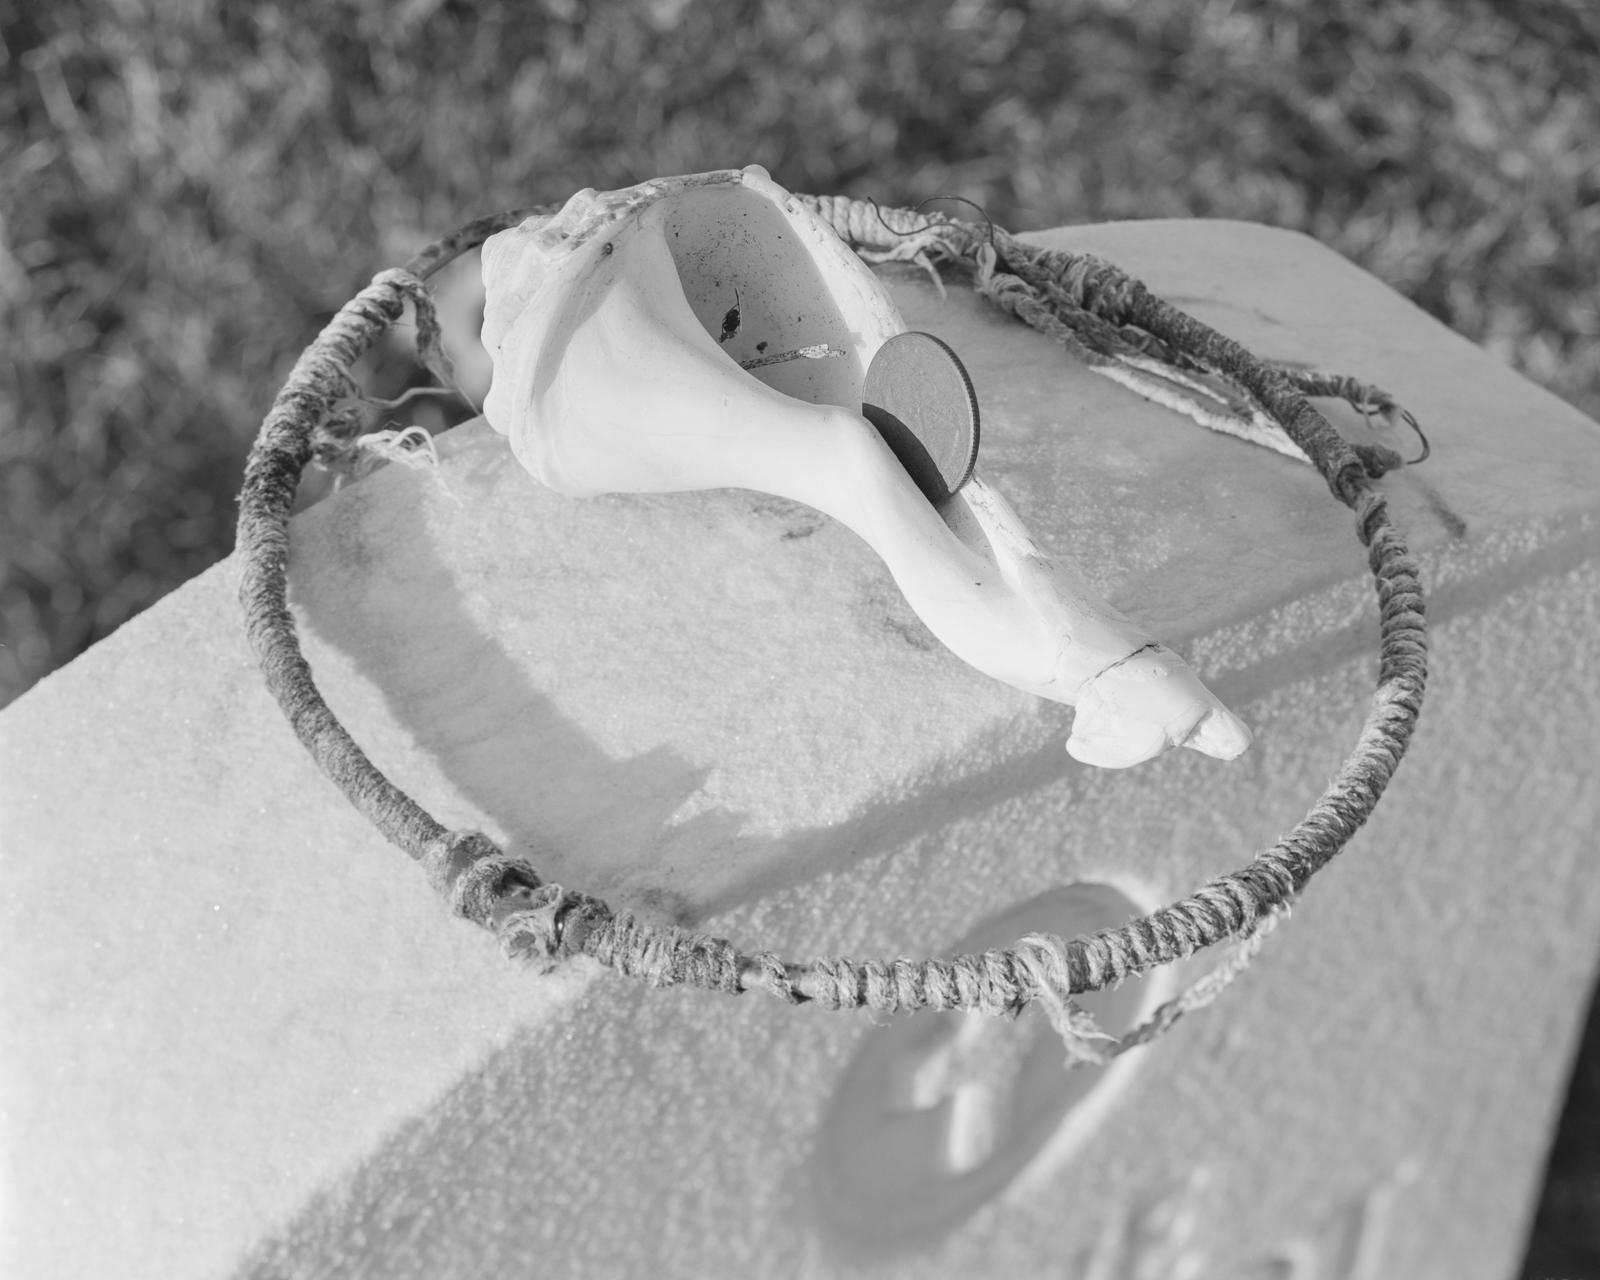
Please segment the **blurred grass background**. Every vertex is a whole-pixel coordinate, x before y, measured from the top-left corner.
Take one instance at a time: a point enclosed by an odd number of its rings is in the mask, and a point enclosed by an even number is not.
[[[469,216],[671,173],[760,162],[791,190],[853,194],[899,205],[959,193],[1014,230],[1126,217],[1215,216],[1253,219],[1310,232],[1590,415],[1600,416],[1600,10],[1595,0],[890,0],[865,8],[807,0],[535,0],[280,0],[0,0],[0,516],[0,705],[231,549],[235,494],[248,441],[295,356],[330,314],[373,274]],[[1600,1058],[1590,1032],[1587,1123],[1566,1126],[1527,1275],[1600,1276]]]

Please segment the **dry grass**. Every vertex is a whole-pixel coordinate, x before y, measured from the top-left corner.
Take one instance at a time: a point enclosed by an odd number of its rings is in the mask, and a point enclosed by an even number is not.
[[[0,587],[0,703],[228,550],[241,454],[277,382],[318,323],[379,266],[467,215],[670,172],[762,161],[789,187],[909,201],[960,192],[1015,228],[1119,217],[1213,214],[1307,229],[1590,413],[1600,413],[1596,244],[1600,239],[1600,107],[1588,89],[1600,63],[1600,21],[1584,0],[1498,6],[1437,0],[1339,4],[1084,0],[1035,5],[897,0],[867,12],[817,2],[550,0],[534,5],[348,0],[247,6],[211,0],[68,0],[2,14],[0,301],[13,374],[0,389],[5,577]]]
[[[372,272],[469,215],[670,173],[760,161],[791,189],[869,195],[898,204],[958,192],[1016,229],[1120,217],[1213,215],[1256,219],[1310,231],[1590,414],[1600,412],[1600,13],[1590,0],[1072,0],[1027,5],[986,0],[886,0],[868,10],[811,0],[544,0],[540,3],[350,0],[223,4],[220,0],[0,0],[0,321],[9,362],[0,390],[0,641],[0,704],[229,550],[241,459],[258,420],[300,346]],[[1541,1271],[1566,1274],[1600,1266],[1592,1122],[1572,1139],[1575,1209],[1555,1205]]]

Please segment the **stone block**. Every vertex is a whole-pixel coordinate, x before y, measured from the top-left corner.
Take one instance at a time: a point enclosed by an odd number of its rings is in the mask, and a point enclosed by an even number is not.
[[[1236,222],[1152,222],[1056,230],[1040,240],[1106,256],[1262,355],[1354,373],[1396,393],[1431,433],[1433,458],[1381,482],[1422,566],[1433,636],[1431,691],[1412,750],[1376,814],[1217,1005],[1103,1071],[1065,1073],[1041,1017],[1002,1024],[934,1014],[890,1021],[633,984],[586,962],[541,977],[507,963],[315,771],[264,690],[241,633],[231,563],[199,577],[0,713],[6,1214],[0,1272],[15,1276],[674,1275],[1502,1278],[1515,1266],[1600,948],[1600,880],[1592,870],[1600,707],[1600,430],[1307,238]],[[1048,546],[1072,558],[1117,606],[1182,651],[1258,737],[1232,765],[1178,751],[1126,774],[1092,771],[1062,751],[1070,711],[984,679],[934,643],[862,543],[811,510],[743,491],[569,501],[539,489],[480,422],[441,437],[437,469],[388,468],[296,517],[290,579],[304,646],[329,702],[376,762],[445,823],[483,828],[563,884],[785,955],[934,955],[1044,927],[1079,933],[1179,897],[1277,838],[1322,790],[1358,731],[1375,676],[1376,609],[1350,516],[1306,465],[1210,433],[1079,368],[1031,331],[905,270],[889,277],[906,317],[962,352],[985,410],[982,468]],[[1099,998],[1106,1018],[1124,1026],[1185,975],[1162,974]]]

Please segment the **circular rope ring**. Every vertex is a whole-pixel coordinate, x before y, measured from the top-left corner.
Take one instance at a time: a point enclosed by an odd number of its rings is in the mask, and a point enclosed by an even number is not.
[[[400,269],[382,272],[338,313],[296,363],[263,423],[248,459],[240,502],[237,544],[246,627],[269,688],[318,766],[389,840],[420,863],[457,913],[495,932],[509,954],[551,962],[581,954],[658,986],[688,984],[734,993],[759,989],[789,1002],[889,1011],[969,1009],[1011,1015],[1038,1000],[1069,1045],[1069,1061],[1102,1061],[1161,1032],[1186,1011],[1209,1002],[1245,964],[1312,875],[1340,851],[1373,810],[1404,753],[1422,706],[1427,668],[1423,597],[1414,562],[1371,480],[1394,462],[1348,444],[1284,373],[1154,295],[1124,272],[1093,257],[1040,249],[995,228],[837,197],[795,197],[825,219],[862,255],[948,265],[971,274],[983,294],[1081,355],[1083,334],[1105,330],[1231,380],[1310,457],[1337,498],[1352,510],[1380,601],[1380,672],[1364,727],[1333,782],[1291,831],[1241,869],[1218,876],[1190,896],[1118,927],[1069,940],[1050,934],[1032,934],[1006,949],[942,960],[783,960],[769,952],[744,954],[726,939],[639,920],[596,899],[543,881],[533,867],[475,831],[446,829],[375,767],[322,699],[301,649],[287,602],[288,523],[296,488],[335,403],[348,393],[352,364],[413,302],[421,354],[438,339],[426,278],[497,231],[545,210],[524,210],[478,219],[429,246]],[[1230,939],[1243,942],[1237,954],[1120,1039],[1100,1034],[1073,999]]]

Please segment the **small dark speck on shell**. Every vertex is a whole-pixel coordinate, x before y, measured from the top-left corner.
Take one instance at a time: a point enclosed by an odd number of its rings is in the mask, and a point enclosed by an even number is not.
[[[736,288],[735,293],[735,303],[723,316],[721,332],[718,339],[719,343],[726,343],[736,336],[741,323],[739,295]]]

